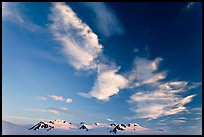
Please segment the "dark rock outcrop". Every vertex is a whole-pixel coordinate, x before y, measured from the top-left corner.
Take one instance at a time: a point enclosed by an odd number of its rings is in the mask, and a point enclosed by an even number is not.
[[[160,131],[165,131],[162,129],[157,129]]]
[[[88,130],[88,128],[84,125],[83,125],[78,129],[86,129],[87,132]]]
[[[54,128],[54,126],[49,125],[44,122],[40,121],[40,122],[29,129],[30,130],[37,130],[41,128],[47,129],[47,131],[48,131]],[[50,122],[49,121],[49,123],[50,123]]]
[[[123,131],[124,129],[120,127],[119,123],[113,130],[110,130],[110,132],[114,132],[116,135],[117,131],[118,130],[119,130]]]
[[[124,124],[122,124],[120,125],[126,128],[126,125]]]
[[[116,124],[109,124],[112,126],[116,126]]]

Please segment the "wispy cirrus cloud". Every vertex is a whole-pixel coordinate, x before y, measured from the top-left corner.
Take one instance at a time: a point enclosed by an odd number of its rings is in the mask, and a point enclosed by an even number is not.
[[[2,19],[5,20],[10,20],[18,22],[24,22],[22,15],[18,9],[19,8],[17,3],[2,2]]]
[[[174,120],[170,122],[173,124],[178,124],[185,123],[187,121],[183,120]]]
[[[176,120],[187,120],[189,118],[183,117],[178,117],[180,118],[176,118]]]
[[[87,98],[92,98],[92,97],[89,93],[83,92],[78,92],[77,94],[82,97]]]
[[[135,65],[134,63],[135,66],[128,77],[131,84],[131,88],[135,89],[140,88],[142,87],[142,91],[141,89],[131,96],[129,102],[134,106],[130,108],[134,113],[135,111],[135,116],[129,118],[129,119],[142,118],[155,119],[159,117],[164,116],[176,114],[185,111],[187,111],[186,107],[183,106],[193,100],[191,99],[197,95],[195,94],[184,97],[181,96],[176,93],[184,92],[190,89],[192,89],[192,87],[196,88],[199,86],[192,86],[195,84],[188,85],[189,83],[185,81],[176,81],[162,82],[163,79],[166,78],[166,75],[160,78],[157,78],[158,76],[161,72],[158,72],[158,66],[160,62],[162,59],[161,58],[157,58],[154,60],[150,60],[143,58],[136,58]]]
[[[49,107],[46,109],[25,109],[25,111],[27,111],[41,113],[43,112],[44,114],[45,112],[48,113],[53,114],[57,116],[58,116],[62,115],[59,113],[63,112],[62,113],[72,114],[73,113],[69,111],[68,108],[64,107]]]
[[[189,2],[186,6],[187,9],[190,9],[194,6],[195,2]]]
[[[47,98],[43,96],[40,96],[36,98],[39,100],[44,101],[48,100],[47,99]]]
[[[52,113],[58,116],[60,115],[58,111],[51,109],[48,110],[44,112],[47,112]]]
[[[52,21],[52,24],[50,24],[50,28],[56,40],[59,41],[62,46],[62,50],[65,55],[67,56],[68,60],[68,61],[74,68],[78,70],[82,69],[87,70],[96,68],[97,64],[95,60],[102,51],[103,46],[98,42],[98,37],[91,29],[86,23],[82,22],[82,20],[78,18],[75,12],[69,6],[62,2],[56,2],[58,3],[53,3],[53,5],[51,9],[52,12],[50,16],[50,20]]]
[[[59,115],[59,113],[55,111],[54,111],[51,109],[25,109],[25,111],[36,112],[38,113],[41,112],[39,113],[43,112],[47,112]]]
[[[9,21],[16,24],[21,27],[21,28],[26,29],[32,32],[36,32],[45,33],[48,31],[46,29],[32,22],[26,14],[25,14],[21,5],[23,3],[13,2],[2,2],[2,22],[3,20],[2,24],[5,21]]]
[[[199,111],[197,112],[202,111],[202,108],[192,108],[191,110],[195,111]]]
[[[49,95],[49,97],[57,101],[63,101],[67,103],[70,103],[74,100],[71,98],[66,98],[66,99],[62,96],[53,95]]]
[[[19,116],[10,115],[8,116],[4,116],[3,119],[10,121],[11,119],[13,123],[15,120],[15,123],[23,124],[24,122],[26,124],[31,123],[32,124],[36,122],[44,120],[47,121],[51,120],[52,119],[44,118],[30,117],[24,116]],[[20,123],[19,121],[20,119]]]
[[[52,95],[48,96],[51,98],[52,98],[57,101],[64,101],[65,100],[62,96]]]
[[[110,122],[113,122],[113,120],[109,118],[105,119]]]
[[[195,117],[197,118],[192,118],[192,120],[200,120],[202,118],[199,117]]]
[[[134,61],[134,66],[131,72],[129,72],[129,74],[128,78],[130,82],[130,88],[133,88],[141,86],[147,84],[153,84],[162,79],[166,78],[166,72],[155,73],[155,72],[157,69],[158,65],[162,59],[160,58],[156,58],[156,59],[152,61],[150,60],[145,59],[147,58],[136,57]]]
[[[177,24],[181,25],[186,23],[187,21],[188,16],[189,14],[196,5],[196,4],[200,2],[186,2],[186,3],[182,9],[181,9],[176,21]]]
[[[93,11],[90,13],[94,14],[93,18],[95,18],[92,20],[94,24],[98,24],[95,26],[99,32],[103,35],[107,37],[109,37],[113,35],[120,35],[124,33],[125,31],[123,24],[121,23],[116,14],[114,10],[112,10],[110,6],[107,4],[103,2],[84,2],[86,3],[81,3],[85,6],[90,10]]]

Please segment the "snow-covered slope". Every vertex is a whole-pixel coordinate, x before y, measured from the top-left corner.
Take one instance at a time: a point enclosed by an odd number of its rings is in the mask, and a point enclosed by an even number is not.
[[[23,135],[21,134],[26,135],[32,134],[33,133],[29,131],[26,127],[19,125],[14,124],[6,121],[2,121],[2,134],[5,135]]]
[[[29,128],[26,127],[21,125],[17,125],[9,122],[3,121],[2,122],[2,134],[5,135],[107,135],[118,134],[116,135],[125,134],[152,134],[162,134],[163,132],[156,130],[149,129],[141,126],[136,123],[122,124],[108,124],[102,123],[86,124],[82,122],[83,123],[76,124],[69,122],[65,120],[56,120],[47,122],[45,121],[41,121],[35,125]]]
[[[65,121],[67,120],[55,120],[53,121],[48,121],[50,122],[42,121],[41,121],[29,129],[30,130],[46,129],[48,130],[46,131],[48,131],[54,128],[59,129],[75,129],[78,127],[70,122]]]

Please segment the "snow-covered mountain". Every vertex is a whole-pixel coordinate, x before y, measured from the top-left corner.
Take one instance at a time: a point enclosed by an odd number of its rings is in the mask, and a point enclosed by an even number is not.
[[[158,130],[154,130],[147,128],[143,127],[136,123],[120,124],[111,123],[113,124],[100,123],[86,124],[84,122],[78,123],[72,123],[65,120],[54,120],[52,121],[41,121],[36,124],[35,125],[28,128],[24,126],[11,123],[10,122],[2,121],[2,134],[6,134],[7,135],[11,134],[16,135],[29,135],[27,134],[33,135],[31,134],[38,135],[65,135],[78,135],[82,134],[89,135],[102,135],[121,134],[160,134],[165,131]]]
[[[50,122],[42,121],[41,121],[29,129],[30,130],[46,129],[48,130],[46,131],[48,131],[54,128],[63,129],[70,129],[74,128],[73,129],[77,128],[76,125],[75,125],[70,122],[65,121],[67,120],[56,120],[52,121],[48,121]]]

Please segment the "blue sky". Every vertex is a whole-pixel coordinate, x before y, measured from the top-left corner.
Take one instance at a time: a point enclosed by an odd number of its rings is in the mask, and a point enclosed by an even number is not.
[[[191,2],[185,3],[88,3],[81,2],[75,3],[68,2],[66,3],[4,3],[2,5],[2,70],[3,74],[2,81],[3,106],[2,119],[19,124],[32,124],[40,120],[57,119],[65,119],[74,122],[107,122],[124,123],[135,122],[147,127],[154,128],[162,128],[172,133],[180,134],[184,133],[197,134],[201,133],[202,129],[202,61],[201,14],[202,8],[200,3]]]

